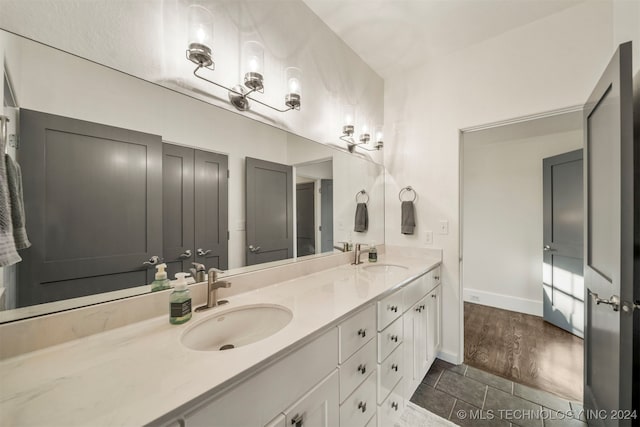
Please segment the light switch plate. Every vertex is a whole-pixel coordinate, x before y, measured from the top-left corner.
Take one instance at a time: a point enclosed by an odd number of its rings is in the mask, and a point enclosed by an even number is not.
[[[433,231],[429,230],[427,231],[425,231],[425,244],[428,245],[432,245],[433,243]]]
[[[447,220],[441,220],[439,223],[439,234],[445,235],[449,233],[449,224]]]

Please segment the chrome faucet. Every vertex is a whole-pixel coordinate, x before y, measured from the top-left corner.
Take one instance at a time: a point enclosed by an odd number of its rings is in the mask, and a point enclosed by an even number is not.
[[[210,268],[208,272],[208,278],[207,301],[206,305],[201,306],[196,308],[196,312],[207,310],[214,307],[228,303],[227,299],[218,301],[217,296],[217,290],[220,288],[227,288],[231,287],[231,282],[220,280],[218,280],[218,273],[224,273],[224,271],[213,268]]]
[[[191,268],[190,271],[196,283],[203,282],[206,280],[206,269],[204,265],[199,263],[192,263],[192,264],[194,268]]]
[[[333,248],[339,250],[342,252],[346,252],[350,250],[348,242],[336,242],[341,245],[340,246],[336,245],[332,246],[335,247]]]
[[[362,252],[369,252],[371,248],[363,249],[362,250],[362,246],[368,246],[360,243],[356,243],[355,246],[354,257],[354,261],[350,264],[353,265],[358,265],[363,263],[360,259]]]

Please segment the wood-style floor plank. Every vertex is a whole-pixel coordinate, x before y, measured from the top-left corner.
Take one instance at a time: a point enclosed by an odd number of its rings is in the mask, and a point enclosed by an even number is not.
[[[481,369],[510,380],[549,392],[574,401],[582,402],[583,384],[583,340],[557,327],[546,322],[540,317],[464,302],[465,340],[465,364]]]

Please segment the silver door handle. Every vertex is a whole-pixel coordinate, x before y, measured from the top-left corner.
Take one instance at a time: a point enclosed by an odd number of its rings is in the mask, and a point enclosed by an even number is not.
[[[160,259],[158,256],[153,256],[147,261],[143,262],[143,265],[155,265],[159,263]]]
[[[253,245],[249,245],[249,248],[250,252],[254,253],[260,251],[261,247],[259,246],[254,247]]]
[[[551,251],[555,251],[555,249],[553,249],[549,246],[551,245],[545,245],[543,248],[544,251],[546,252]]]
[[[211,250],[204,250],[200,248],[198,248],[197,251],[197,255],[201,257],[204,256],[205,256],[211,252]]]
[[[192,254],[191,250],[188,249],[183,253],[179,255],[179,258],[184,259],[186,259],[191,258]]]
[[[602,304],[600,303],[604,304],[611,305],[613,310],[617,312],[618,310],[619,312],[621,302],[620,297],[616,295],[611,295],[610,299],[606,299],[600,298],[598,294],[590,292],[590,293],[597,305]]]

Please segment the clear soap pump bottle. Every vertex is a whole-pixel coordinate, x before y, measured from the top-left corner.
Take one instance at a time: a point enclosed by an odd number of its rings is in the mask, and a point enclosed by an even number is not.
[[[186,273],[177,273],[175,277],[177,281],[174,290],[170,295],[170,323],[176,325],[183,324],[192,318],[192,301],[190,293],[187,287],[186,278],[190,274]]]
[[[170,281],[167,277],[167,274],[165,270],[166,264],[162,263],[157,265],[156,266],[155,280],[151,284],[151,292],[153,292],[168,289],[170,288]]]

